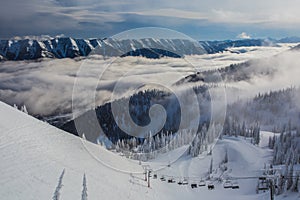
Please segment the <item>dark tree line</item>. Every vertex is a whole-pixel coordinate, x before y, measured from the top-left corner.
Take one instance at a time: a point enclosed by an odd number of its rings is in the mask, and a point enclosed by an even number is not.
[[[238,119],[234,119],[233,117],[226,117],[223,129],[222,135],[235,136],[241,136],[249,138],[251,138],[252,144],[258,145],[260,141],[260,127],[259,123],[253,123],[250,125],[245,125],[247,124],[243,121],[241,124]]]
[[[272,161],[274,165],[281,165],[283,169],[279,171],[278,178],[276,181],[277,185],[277,194],[281,194],[288,191],[298,192],[299,188],[299,172],[294,169],[295,165],[300,164],[300,128],[293,128],[292,124],[288,122],[288,125],[283,125],[281,132],[269,138],[269,148],[273,149],[273,159]]]
[[[238,101],[228,106],[227,113],[228,111],[228,115],[235,119],[246,122],[246,124],[250,124],[253,122],[259,122],[264,129],[265,130],[274,131],[279,132],[284,124],[288,124],[289,120],[295,125],[300,122],[300,109],[298,105],[298,95],[300,90],[293,87],[276,91],[271,91],[263,94],[259,93],[253,99],[243,100]]]

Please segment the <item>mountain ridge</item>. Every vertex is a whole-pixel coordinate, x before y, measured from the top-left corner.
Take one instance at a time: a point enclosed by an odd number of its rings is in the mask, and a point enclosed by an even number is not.
[[[273,46],[277,45],[275,41],[260,39],[232,40],[218,41],[201,41],[197,42],[185,39],[158,39],[152,38],[119,40],[110,38],[100,39],[79,39],[68,37],[57,38],[42,40],[33,39],[9,40],[0,40],[0,61],[11,60],[15,61],[22,60],[33,60],[41,58],[73,58],[82,56],[85,57],[91,53],[110,57],[119,56],[141,56],[149,58],[172,57],[182,57],[186,55],[199,55],[207,53],[210,54],[222,52],[231,47],[252,46]]]

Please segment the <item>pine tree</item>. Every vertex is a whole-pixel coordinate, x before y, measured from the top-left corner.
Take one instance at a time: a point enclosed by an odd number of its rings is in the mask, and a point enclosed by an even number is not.
[[[272,144],[272,138],[273,137],[269,136],[268,147],[271,149],[273,149]]]
[[[83,180],[83,186],[82,184],[83,188],[82,193],[82,198],[80,199],[84,200],[87,200],[88,198],[87,199],[88,195],[87,192],[87,188],[86,177],[84,173]]]
[[[276,137],[274,133],[272,140],[272,144],[270,145],[272,145],[272,149],[274,149],[274,144],[275,146]]]
[[[224,163],[228,163],[228,152],[226,148],[225,152]]]
[[[21,107],[21,111],[27,114],[28,114],[28,113],[27,109],[25,105],[24,105]]]
[[[209,170],[209,174],[212,174],[213,170],[213,159],[212,157],[210,164]]]
[[[243,121],[241,133],[241,136],[246,136],[246,128],[245,121]]]
[[[62,181],[65,173],[65,169],[64,168],[59,178],[58,184],[53,195],[52,200],[59,200],[60,196],[60,191],[63,186]]]
[[[120,145],[121,143],[119,138],[115,146],[115,148],[117,152],[120,152]]]
[[[298,186],[299,188],[299,173],[297,173],[294,182],[293,180],[292,192],[298,192],[299,190]]]
[[[294,171],[293,168],[293,164],[291,164],[289,168],[289,170],[287,180],[287,190],[291,189],[291,188],[293,185],[293,175]]]
[[[281,175],[278,181],[277,195],[279,195],[283,193],[285,188],[285,180],[284,176]]]

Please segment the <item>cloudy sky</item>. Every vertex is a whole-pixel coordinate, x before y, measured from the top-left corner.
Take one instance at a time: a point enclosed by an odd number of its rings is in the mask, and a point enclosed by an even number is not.
[[[108,37],[128,29],[153,26],[173,29],[184,33],[197,40],[212,39],[233,39],[239,37],[245,38],[254,37],[273,37],[278,38],[288,36],[300,36],[300,14],[299,10],[300,4],[299,0],[254,0],[250,1],[230,0],[191,0],[187,1],[177,0],[113,0],[86,0],[82,1],[76,0],[11,0],[1,2],[0,13],[0,38],[10,38],[15,36],[36,35],[49,35],[53,36],[63,34],[67,36],[88,38],[89,37]]]

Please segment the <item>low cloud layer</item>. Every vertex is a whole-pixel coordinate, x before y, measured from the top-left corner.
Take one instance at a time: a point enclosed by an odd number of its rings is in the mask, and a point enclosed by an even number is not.
[[[300,81],[299,77],[300,71],[299,65],[300,59],[300,51],[288,51],[272,57],[261,59],[253,60],[250,66],[244,71],[248,74],[251,75],[250,79],[246,81],[233,82],[227,83],[227,86],[238,89],[236,90],[230,91],[230,88],[227,92],[230,102],[245,98],[253,97],[259,93],[262,93],[284,89],[291,87],[300,88]],[[297,102],[294,103],[298,104]]]
[[[166,83],[175,83],[172,73],[180,74],[181,78],[194,72],[193,66],[188,66],[189,64],[184,59],[177,59],[165,58],[157,60],[142,58],[113,58],[110,60],[105,60],[101,57],[84,60],[61,59],[45,60],[40,62],[14,61],[4,62],[0,63],[0,100],[4,101],[10,104],[26,105],[30,113],[34,114],[49,115],[53,113],[63,113],[71,111],[72,98],[75,81],[77,81],[82,89],[82,97],[87,91],[96,92],[96,104],[99,105],[111,100],[111,93],[114,89],[115,83],[119,82],[123,87],[127,87],[130,91],[132,85],[136,85],[146,81],[155,83],[158,79],[162,80]],[[79,104],[86,107],[91,106],[85,104],[85,100],[83,97]],[[127,91],[122,94],[114,94],[116,98],[120,95],[125,95]]]
[[[228,83],[226,85],[238,88],[242,91],[238,94],[231,94],[228,90],[229,97],[245,96],[251,96],[263,91],[300,85],[298,75],[300,71],[298,64],[300,53],[296,52],[286,53],[276,57],[266,58],[277,54],[288,49],[287,45],[282,47],[249,47],[246,53],[240,54],[226,52],[212,55],[188,56],[184,59],[167,58],[155,59],[149,59],[138,57],[112,58],[112,60],[106,60],[101,57],[96,57],[84,60],[74,59],[48,59],[40,61],[9,61],[0,63],[0,100],[11,104],[26,105],[29,113],[42,115],[46,116],[55,113],[70,113],[72,110],[72,100],[74,83],[80,83],[80,87],[75,96],[79,98],[74,101],[80,107],[88,109],[92,108],[90,96],[85,96],[89,91],[91,95],[95,91],[96,101],[96,106],[109,101],[113,98],[119,98],[125,95],[129,95],[137,89],[136,86],[144,84],[154,85],[158,83],[164,86],[168,87],[180,79],[197,71],[224,67],[232,63],[239,63],[254,58],[265,58],[253,63],[249,70],[257,71],[270,69],[275,70],[275,74],[267,78],[263,76],[255,76],[248,82]],[[116,82],[122,89],[118,91],[115,90]],[[112,97],[112,90],[115,91]]]

